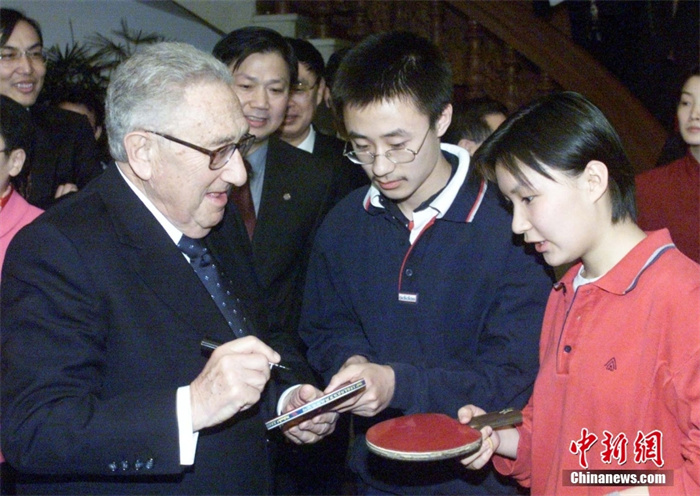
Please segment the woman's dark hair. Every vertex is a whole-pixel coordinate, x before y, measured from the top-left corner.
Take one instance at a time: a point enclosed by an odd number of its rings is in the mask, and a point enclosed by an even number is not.
[[[43,45],[43,39],[41,30],[38,22],[33,19],[27,17],[19,11],[8,8],[0,8],[0,46],[4,46],[14,30],[18,22],[25,21],[33,27],[37,33],[41,44]]]
[[[688,146],[682,136],[678,126],[677,118],[677,114],[674,110],[670,134],[666,140],[657,160],[655,166],[657,167],[666,165],[684,156],[688,150]],[[676,111],[680,101],[683,88],[690,78],[700,76],[700,65],[695,64],[678,78],[675,105]]]
[[[678,101],[679,101],[682,93],[683,88],[690,78],[700,76],[700,64],[695,64],[682,74],[682,76],[680,77],[676,95]]]
[[[30,170],[30,166],[32,151],[32,146],[34,135],[34,130],[29,113],[25,107],[5,95],[0,95],[0,135],[3,139],[5,144],[3,153],[8,156],[14,151],[20,149],[24,150],[26,157],[24,166],[21,172],[17,176],[11,177],[10,181],[18,192],[24,196]]]
[[[627,219],[636,220],[634,169],[623,147],[619,136],[602,112],[582,95],[574,92],[558,92],[539,98],[515,112],[482,144],[475,154],[474,161],[476,167],[484,177],[495,182],[495,165],[501,166],[523,184],[529,184],[520,167],[527,167],[552,180],[544,166],[573,177],[581,175],[589,162],[595,160],[604,163],[608,170],[608,184],[612,206],[612,223]]]

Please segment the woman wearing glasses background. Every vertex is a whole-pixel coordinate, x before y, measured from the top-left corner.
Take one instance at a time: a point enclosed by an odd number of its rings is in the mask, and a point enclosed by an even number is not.
[[[15,9],[2,8],[0,12],[0,94],[7,96],[29,110],[35,130],[34,150],[30,183],[27,193],[27,201],[41,208],[48,208],[59,198],[83,187],[101,171],[96,144],[89,124],[86,118],[75,113],[37,103],[43,86],[46,73],[46,59],[40,25]]]

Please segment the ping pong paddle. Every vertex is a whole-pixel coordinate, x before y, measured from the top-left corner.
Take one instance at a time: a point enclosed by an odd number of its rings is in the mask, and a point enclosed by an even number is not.
[[[523,421],[520,410],[506,409],[475,417],[467,426],[444,414],[434,413],[414,414],[393,418],[374,425],[366,432],[366,443],[370,451],[382,457],[405,461],[433,461],[468,455],[479,450],[482,441],[479,429],[487,425],[495,428],[514,425]]]

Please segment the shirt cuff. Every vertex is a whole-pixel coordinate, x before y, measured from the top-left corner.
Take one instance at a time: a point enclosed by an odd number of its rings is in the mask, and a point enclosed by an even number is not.
[[[195,457],[198,438],[198,432],[193,432],[190,390],[189,386],[178,387],[176,404],[179,436],[180,460],[180,465],[193,465]]]
[[[289,388],[283,392],[278,401],[277,406],[277,415],[281,415],[283,407],[285,405],[287,397],[295,390],[301,387],[301,385],[296,385]]]

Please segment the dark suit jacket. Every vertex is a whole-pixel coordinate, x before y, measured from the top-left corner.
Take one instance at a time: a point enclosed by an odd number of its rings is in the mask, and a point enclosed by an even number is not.
[[[33,205],[45,209],[56,203],[54,196],[58,186],[65,183],[74,183],[81,189],[102,172],[97,145],[86,117],[77,113],[50,106],[34,105],[30,110],[34,127],[35,136],[31,158],[31,186],[26,199]]]
[[[119,175],[114,166],[73,197],[61,202],[16,236],[5,259],[1,288],[2,362],[2,451],[9,463],[20,472],[17,492],[79,494],[265,494],[271,489],[264,422],[275,415],[272,409],[280,390],[290,384],[309,381],[311,376],[275,375],[259,404],[225,423],[200,433],[194,467],[180,467],[176,406],[176,388],[189,384],[202,370],[207,359],[200,351],[200,341],[204,335],[223,342],[234,336],[210,296],[172,240]],[[295,350],[277,349],[296,372],[306,370],[304,360]],[[255,284],[254,276],[243,271],[232,275],[240,288]],[[243,310],[252,315],[257,313],[252,300],[245,303]],[[263,327],[259,337],[268,338]]]
[[[313,150],[313,155],[324,165],[332,169],[333,176],[331,190],[331,202],[333,206],[337,203],[349,193],[357,188],[369,185],[369,178],[361,166],[352,162],[342,155],[345,147],[345,142],[337,137],[331,136],[317,132]]]
[[[222,223],[209,237],[210,243],[237,254],[232,259],[222,258],[226,271],[237,270],[229,266],[231,262],[247,259],[254,270],[262,292],[268,325],[272,332],[285,332],[302,345],[296,334],[301,304],[306,267],[316,229],[330,206],[330,200],[332,176],[330,168],[325,167],[310,154],[273,137],[270,138],[261,200],[252,245],[235,206],[231,203]]]

